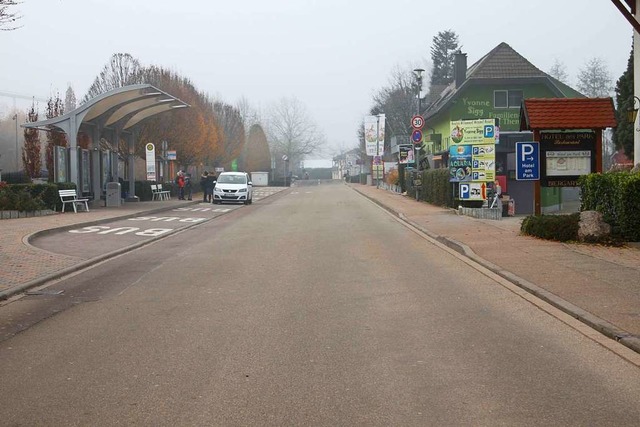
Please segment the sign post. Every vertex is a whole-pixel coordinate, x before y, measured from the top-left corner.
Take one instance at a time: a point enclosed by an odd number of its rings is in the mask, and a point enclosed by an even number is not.
[[[146,173],[148,181],[156,181],[156,174],[155,151],[155,145],[152,143],[147,143],[145,147],[146,149]]]

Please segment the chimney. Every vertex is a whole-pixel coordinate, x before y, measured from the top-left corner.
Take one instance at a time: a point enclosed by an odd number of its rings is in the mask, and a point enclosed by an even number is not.
[[[466,79],[467,65],[467,57],[466,53],[462,53],[460,50],[454,54],[454,75],[455,85],[457,89],[463,84]]]

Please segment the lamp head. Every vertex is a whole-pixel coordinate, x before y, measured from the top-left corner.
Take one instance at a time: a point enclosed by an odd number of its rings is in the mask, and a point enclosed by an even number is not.
[[[633,96],[632,103],[632,105],[627,108],[627,119],[629,123],[635,123],[639,109],[636,105],[636,100],[638,101],[639,107],[640,105],[640,100],[637,96]]]

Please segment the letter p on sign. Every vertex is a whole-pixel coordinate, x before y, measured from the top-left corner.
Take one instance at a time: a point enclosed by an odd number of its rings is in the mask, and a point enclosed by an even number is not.
[[[470,185],[466,183],[460,183],[459,189],[459,193],[460,199],[469,199],[470,197]]]
[[[533,155],[535,150],[533,144],[525,143],[522,144],[521,157],[520,161],[524,162],[528,160],[534,160],[530,158]]]

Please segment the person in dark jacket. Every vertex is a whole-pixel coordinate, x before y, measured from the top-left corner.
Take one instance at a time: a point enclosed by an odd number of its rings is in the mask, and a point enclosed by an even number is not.
[[[212,173],[208,175],[206,183],[206,189],[207,199],[209,202],[213,202],[213,193],[216,181],[216,177],[214,173],[212,171]]]
[[[208,199],[207,186],[207,182],[209,174],[206,170],[201,174],[200,181],[200,186],[202,190],[203,194],[203,202],[207,202],[209,198]]]

